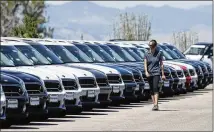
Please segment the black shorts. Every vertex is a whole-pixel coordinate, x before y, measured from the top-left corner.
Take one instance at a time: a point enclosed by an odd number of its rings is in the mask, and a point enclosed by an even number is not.
[[[157,93],[159,93],[159,86],[160,76],[158,75],[156,76],[152,76],[148,77],[148,82],[150,87],[150,91],[151,95],[153,95]]]

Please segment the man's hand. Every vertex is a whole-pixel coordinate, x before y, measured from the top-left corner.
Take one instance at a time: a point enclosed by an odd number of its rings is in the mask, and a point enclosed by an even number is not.
[[[146,77],[149,77],[150,75],[147,71],[146,73]]]
[[[164,74],[162,77],[162,80],[165,80],[166,78]]]

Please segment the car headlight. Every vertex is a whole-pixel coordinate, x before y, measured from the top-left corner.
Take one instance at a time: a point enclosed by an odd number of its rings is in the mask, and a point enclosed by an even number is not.
[[[4,114],[4,110],[1,106],[0,115],[3,115]]]
[[[23,109],[22,111],[25,112],[26,110],[26,104],[25,106],[24,104]]]

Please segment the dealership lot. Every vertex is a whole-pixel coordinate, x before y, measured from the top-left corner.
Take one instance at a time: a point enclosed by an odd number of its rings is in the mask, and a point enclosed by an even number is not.
[[[212,85],[210,85],[205,89],[197,90],[192,93],[188,93],[185,95],[181,95],[173,97],[165,98],[160,99],[160,111],[155,112],[151,111],[152,105],[150,101],[143,101],[140,103],[134,103],[126,105],[122,105],[118,107],[111,107],[103,109],[95,109],[89,112],[83,112],[79,115],[67,115],[63,118],[50,118],[49,120],[41,122],[34,122],[34,121],[27,125],[14,125],[7,129],[3,129],[3,131],[78,131],[115,131],[123,131],[127,130],[132,131],[180,131],[212,131]]]

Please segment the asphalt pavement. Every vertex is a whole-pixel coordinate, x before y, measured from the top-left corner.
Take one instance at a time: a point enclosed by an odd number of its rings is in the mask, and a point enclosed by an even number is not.
[[[79,115],[68,115],[63,118],[50,118],[49,120],[41,122],[32,122],[27,125],[14,125],[7,129],[3,129],[0,131],[212,131],[212,84],[209,87],[183,95],[167,98],[160,99],[160,111],[151,111],[153,106],[150,101],[145,101],[138,103],[134,103],[126,105],[122,105],[118,107],[111,107],[103,109],[95,109],[89,112],[84,112]]]

